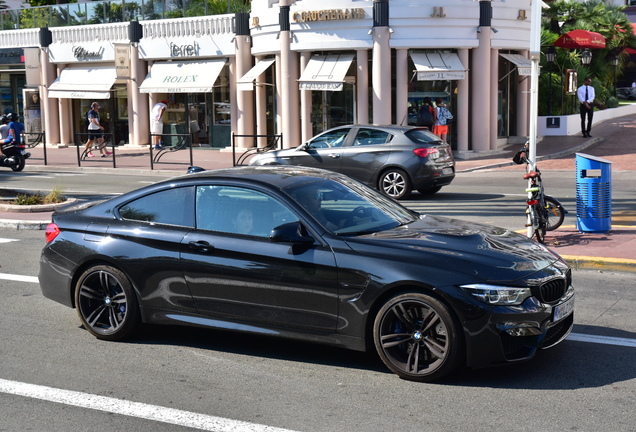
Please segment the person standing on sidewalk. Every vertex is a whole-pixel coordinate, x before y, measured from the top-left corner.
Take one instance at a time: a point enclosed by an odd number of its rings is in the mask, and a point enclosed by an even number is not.
[[[593,114],[593,103],[595,96],[595,91],[591,84],[592,80],[589,77],[584,80],[584,84],[578,88],[577,95],[580,102],[580,111],[582,135],[585,137],[591,137],[590,133],[592,124]],[[587,129],[585,123],[586,115],[587,117]]]
[[[150,115],[151,123],[150,128],[153,135],[152,140],[153,140],[152,144],[156,150],[162,150],[163,146],[160,144],[161,140],[161,136],[163,133],[163,126],[162,117],[167,107],[167,101],[163,100],[153,106]]]
[[[96,156],[92,153],[91,149],[96,139],[97,141],[99,150],[102,157],[110,156],[111,152],[105,151],[102,145],[104,141],[103,135],[104,133],[104,128],[100,123],[100,117],[98,111],[100,107],[96,101],[91,104],[91,109],[87,113],[87,119],[89,123],[88,128],[88,139],[85,146],[85,152],[89,158]]]

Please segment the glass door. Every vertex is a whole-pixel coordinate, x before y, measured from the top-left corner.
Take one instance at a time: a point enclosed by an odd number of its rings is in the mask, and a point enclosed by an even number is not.
[[[332,128],[355,123],[355,84],[345,81],[343,91],[312,91],[312,130],[313,136]]]

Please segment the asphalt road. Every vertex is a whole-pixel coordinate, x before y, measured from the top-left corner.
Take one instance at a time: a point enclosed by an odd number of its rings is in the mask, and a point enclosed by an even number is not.
[[[35,279],[43,236],[42,231],[0,231],[0,293],[0,427],[1,431],[168,431],[195,430],[273,432],[280,428],[306,432],[423,430],[430,431],[543,431],[566,430],[591,431],[633,431],[636,418],[636,319],[633,314],[636,300],[632,274],[575,271],[574,277],[577,293],[574,335],[557,347],[540,353],[532,362],[475,371],[465,370],[438,384],[421,384],[401,380],[384,368],[376,356],[320,346],[199,329],[148,326],[129,343],[100,342],[80,327],[75,311],[43,298]],[[24,275],[23,280],[7,280],[7,275]]]

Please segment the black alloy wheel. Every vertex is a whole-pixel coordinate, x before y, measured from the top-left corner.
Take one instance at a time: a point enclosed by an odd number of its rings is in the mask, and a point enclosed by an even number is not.
[[[449,310],[444,304],[432,297],[419,293],[410,293],[391,298],[379,311],[375,319],[373,336],[376,349],[380,357],[387,367],[404,379],[423,382],[438,380],[458,367],[462,357],[462,339],[458,332],[458,328]]]
[[[382,193],[394,199],[398,200],[407,198],[411,194],[412,188],[410,179],[406,173],[399,169],[389,169],[381,175],[378,183],[379,189]]]
[[[75,293],[75,301],[80,319],[87,330],[96,337],[103,340],[122,340],[131,334],[138,326],[140,314],[137,301],[131,285],[128,279],[122,272],[115,268],[107,265],[99,265],[87,269],[77,281]]]

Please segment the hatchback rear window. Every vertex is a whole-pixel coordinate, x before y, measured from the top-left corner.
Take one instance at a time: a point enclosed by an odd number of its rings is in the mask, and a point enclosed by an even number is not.
[[[425,129],[413,129],[406,132],[405,131],[405,135],[412,141],[419,144],[434,144],[442,142],[440,138],[429,131]]]

